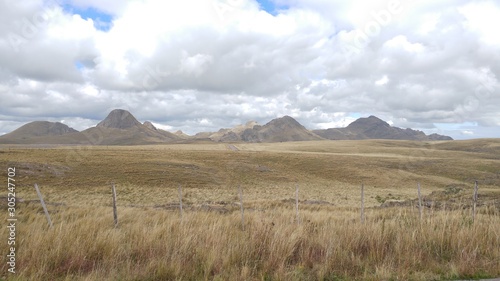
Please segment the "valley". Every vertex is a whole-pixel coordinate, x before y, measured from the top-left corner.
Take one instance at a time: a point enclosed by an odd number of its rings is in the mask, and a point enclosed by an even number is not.
[[[497,138],[466,141],[330,140],[268,143],[223,143],[205,142],[185,144],[139,145],[134,146],[34,145],[9,144],[0,146],[0,161],[3,167],[15,167],[18,220],[18,280],[48,278],[52,280],[201,280],[354,280],[380,280],[395,279],[430,280],[495,277],[500,275],[500,143]],[[33,185],[39,184],[55,227],[49,229]],[[116,184],[119,225],[113,226],[111,184]],[[471,220],[473,186],[477,179],[479,186],[476,222]],[[417,183],[421,184],[424,204],[423,219],[419,220],[417,202]],[[360,185],[364,185],[365,224],[360,222]],[[244,221],[242,226],[238,185],[243,191]],[[182,187],[183,217],[179,210],[179,183]],[[298,186],[298,222],[295,207],[295,187]]]

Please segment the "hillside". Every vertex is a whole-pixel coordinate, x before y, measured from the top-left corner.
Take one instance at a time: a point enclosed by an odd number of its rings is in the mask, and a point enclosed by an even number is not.
[[[59,142],[64,143],[70,143],[77,142],[79,132],[76,130],[62,123],[58,122],[39,121],[35,121],[26,124],[15,130],[10,133],[0,136],[0,143],[19,144],[42,143],[46,143],[50,144]]]
[[[244,125],[240,125],[230,129],[222,129],[215,133],[208,133],[208,136],[211,140],[221,142],[276,142],[299,141],[321,140],[322,138],[311,132],[290,116],[285,116],[283,117],[274,119],[262,126],[257,124],[255,121],[249,121]],[[200,133],[195,136],[201,138],[207,138],[207,133]]]
[[[128,111],[120,109],[115,109],[109,113],[107,117],[96,125],[96,126],[83,131],[82,133],[89,136],[96,136],[93,138],[94,144],[107,145],[132,145],[147,144],[175,142],[181,140],[181,138],[172,133],[158,129],[150,122],[141,123]]]
[[[112,146],[80,151],[62,149],[0,148],[0,162],[4,167],[17,166],[16,184],[20,185],[18,205],[24,219],[18,246],[29,259],[23,259],[18,274],[26,280],[258,280],[270,275],[269,280],[365,280],[368,272],[368,280],[466,280],[500,276],[500,241],[498,237],[500,222],[500,139],[480,140],[438,142],[381,140],[256,143],[235,144],[239,152],[228,149],[229,145],[214,142],[182,145],[153,145],[133,147]],[[42,190],[54,227],[48,228],[35,188],[22,188],[36,182]],[[111,203],[111,182],[115,182],[118,199],[118,228],[114,224]],[[472,222],[472,192],[475,180],[480,184],[476,219]],[[360,184],[364,184],[365,221],[360,221]],[[424,209],[420,219],[417,205],[417,183],[420,183]],[[183,212],[179,210],[179,189],[183,196]],[[237,187],[241,185],[244,200],[242,206]],[[244,221],[240,214],[241,205],[244,209]],[[0,202],[6,208],[5,196]]]
[[[96,125],[96,127],[106,128],[127,129],[135,127],[139,127],[143,126],[131,113],[125,110],[119,109],[115,109],[110,112],[107,117]]]
[[[127,145],[150,144],[176,142],[182,139],[181,138],[169,132],[155,128],[152,123],[148,122],[141,124],[130,112],[121,109],[117,109],[110,112],[107,117],[95,126],[79,132],[61,123],[56,123],[44,121],[37,121],[29,123],[8,134],[0,137],[0,143],[23,144],[73,144],[96,145]]]
[[[333,128],[322,130],[313,130],[314,133],[326,139],[335,140],[351,140],[374,139],[412,140],[452,140],[451,137],[434,134],[427,136],[424,132],[408,128],[404,129],[390,126],[391,125],[375,116],[370,116],[366,118],[360,118],[350,124],[344,128]]]
[[[15,138],[31,137],[48,136],[54,136],[63,135],[69,133],[78,132],[78,131],[62,123],[58,122],[39,121],[35,121],[24,125],[14,131],[4,136],[9,136]]]
[[[250,121],[245,124],[223,129],[216,132],[201,132],[193,136],[189,136],[181,132],[173,133],[157,128],[149,121],[141,123],[128,111],[121,109],[115,109],[110,112],[106,118],[101,121],[95,126],[79,132],[59,122],[36,121],[27,124],[8,134],[0,136],[0,143],[19,144],[75,144],[98,145],[137,145],[144,144],[177,143],[181,142],[188,143],[200,141],[229,142],[287,142],[291,141],[336,140],[390,139],[397,140],[452,140],[451,137],[434,134],[428,136],[421,131],[410,129],[403,129],[391,126],[386,122],[374,116],[358,119],[344,128],[334,128],[310,131],[290,116],[286,116],[274,119],[264,125],[260,125],[254,121]]]
[[[252,142],[276,142],[299,141],[321,140],[322,138],[308,130],[293,118],[289,116],[283,116],[285,117],[274,119],[263,126],[255,126],[251,129],[247,129],[240,134],[243,141]]]
[[[254,121],[248,121],[246,124],[242,125],[238,125],[232,128],[228,129],[221,129],[217,132],[208,134],[208,138],[214,141],[219,142],[233,142],[242,141],[241,135],[243,131],[248,130],[246,129],[251,129],[255,126],[259,124],[258,123]],[[207,137],[204,133],[200,133],[196,135],[200,138],[205,138]]]

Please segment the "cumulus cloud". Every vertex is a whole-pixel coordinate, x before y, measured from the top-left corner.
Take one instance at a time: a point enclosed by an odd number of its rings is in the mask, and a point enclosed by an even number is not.
[[[448,133],[457,138],[500,135],[500,81],[500,44],[496,30],[500,16],[500,5],[493,0],[399,1],[378,0],[374,1],[274,0],[275,9],[267,12],[257,0],[117,1],[58,1],[29,0],[20,2],[0,1],[0,133],[8,132],[18,125],[36,119],[61,120],[78,129],[97,123],[113,108],[128,109],[142,121],[149,120],[165,128],[180,129],[190,133],[232,126],[252,120],[262,123],[286,114],[294,117],[310,129],[343,126],[361,116],[376,115],[400,127],[411,127],[429,132]],[[107,30],[98,29],[100,18],[81,14],[86,9],[111,15]],[[474,135],[462,134],[472,130],[463,126],[470,123],[478,124]]]

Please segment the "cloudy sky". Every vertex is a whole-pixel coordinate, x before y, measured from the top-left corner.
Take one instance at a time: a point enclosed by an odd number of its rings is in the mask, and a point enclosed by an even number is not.
[[[7,133],[28,122],[36,120],[61,121],[78,130],[96,125],[114,108],[128,109],[141,121],[148,120],[169,131],[182,130],[189,134],[232,126],[254,120],[263,124],[274,118],[289,114],[310,129],[345,126],[357,118],[375,115],[398,127],[410,127],[430,133],[446,134],[458,139],[489,137],[500,137],[500,5],[498,1],[434,0],[198,0],[169,1],[159,0],[102,1],[95,0],[0,0],[0,134]]]

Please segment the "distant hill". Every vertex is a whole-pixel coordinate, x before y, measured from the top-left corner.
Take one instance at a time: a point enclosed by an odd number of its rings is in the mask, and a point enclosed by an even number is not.
[[[351,140],[374,139],[414,140],[452,140],[452,137],[434,134],[427,136],[424,132],[407,128],[408,129],[403,129],[391,126],[386,122],[374,116],[370,116],[366,118],[360,118],[350,124],[344,128],[333,128],[322,130],[313,130],[314,133],[326,139],[337,140]]]
[[[42,121],[31,122],[8,134],[0,136],[0,143],[29,144],[79,144],[102,145],[126,145],[149,144],[175,142],[182,140],[181,138],[169,132],[155,128],[152,123],[148,122],[141,124],[130,112],[120,109],[115,109],[109,113],[107,117],[95,126],[79,132],[61,123],[57,123]]]
[[[26,124],[11,132],[0,137],[0,143],[22,144],[37,143],[56,143],[59,138],[65,143],[70,143],[76,141],[72,136],[78,135],[78,131],[60,122],[39,121],[35,121]],[[64,136],[71,136],[68,138],[62,136]]]
[[[110,112],[107,117],[96,125],[96,127],[101,128],[106,128],[127,129],[136,127],[138,128],[143,126],[131,113],[125,110],[121,109],[115,109]]]
[[[176,142],[182,139],[174,134],[157,128],[150,122],[141,123],[128,111],[121,109],[116,109],[111,111],[105,119],[100,122],[94,127],[82,131],[83,134],[90,136],[95,136],[93,139],[95,143],[93,144],[110,145],[131,145],[148,144]]]
[[[157,128],[149,121],[145,121],[143,124],[143,125],[152,130],[160,134],[164,137],[168,139],[176,140],[176,141],[180,139],[184,139],[184,136],[190,137],[186,135],[178,135],[177,133],[173,133],[166,131],[162,129]]]
[[[192,139],[193,137],[184,133],[183,131],[179,130],[175,132],[174,133],[174,134],[182,139]]]
[[[358,119],[344,128],[335,128],[309,131],[292,117],[288,116],[274,119],[264,125],[260,125],[253,121],[227,129],[221,129],[216,132],[202,132],[192,136],[188,136],[180,131],[173,133],[157,128],[149,121],[141,123],[128,111],[121,109],[115,109],[110,112],[107,117],[95,126],[80,132],[58,122],[37,121],[26,124],[12,132],[0,137],[0,143],[19,144],[75,144],[98,145],[132,145],[189,142],[273,142],[306,141],[329,139],[334,140],[390,139],[399,140],[452,140],[451,137],[434,134],[428,136],[421,131],[410,129],[403,129],[391,126],[386,122],[374,116]]]
[[[437,140],[435,141],[442,140],[452,140],[454,139],[448,136],[438,134],[434,133],[432,134],[431,134],[427,136],[429,140]]]
[[[145,121],[143,124],[143,125],[152,130],[157,131],[159,130],[149,121]]]
[[[242,141],[253,142],[276,142],[320,140],[323,138],[308,130],[293,118],[289,116],[285,116],[280,118],[274,119],[263,126],[255,126],[251,129],[246,129],[241,134]]]
[[[35,121],[24,125],[12,132],[6,135],[14,137],[28,137],[51,136],[56,136],[65,134],[69,133],[78,132],[78,131],[62,123],[58,122],[39,121]]]
[[[290,116],[285,116],[280,118],[274,119],[262,126],[257,124],[255,121],[249,121],[244,125],[240,125],[230,129],[222,129],[215,133],[210,133],[207,137],[207,133],[199,133],[194,137],[203,138],[208,137],[214,141],[225,142],[237,142],[241,141],[246,142],[277,142],[298,141],[321,140],[322,138],[311,132]]]
[[[242,132],[248,129],[252,129],[255,126],[259,124],[254,121],[249,121],[243,125],[238,125],[233,128],[227,129],[221,129],[217,132],[203,133],[198,133],[195,137],[202,139],[203,138],[207,138],[213,141],[220,142],[235,142],[244,140],[241,137]]]

